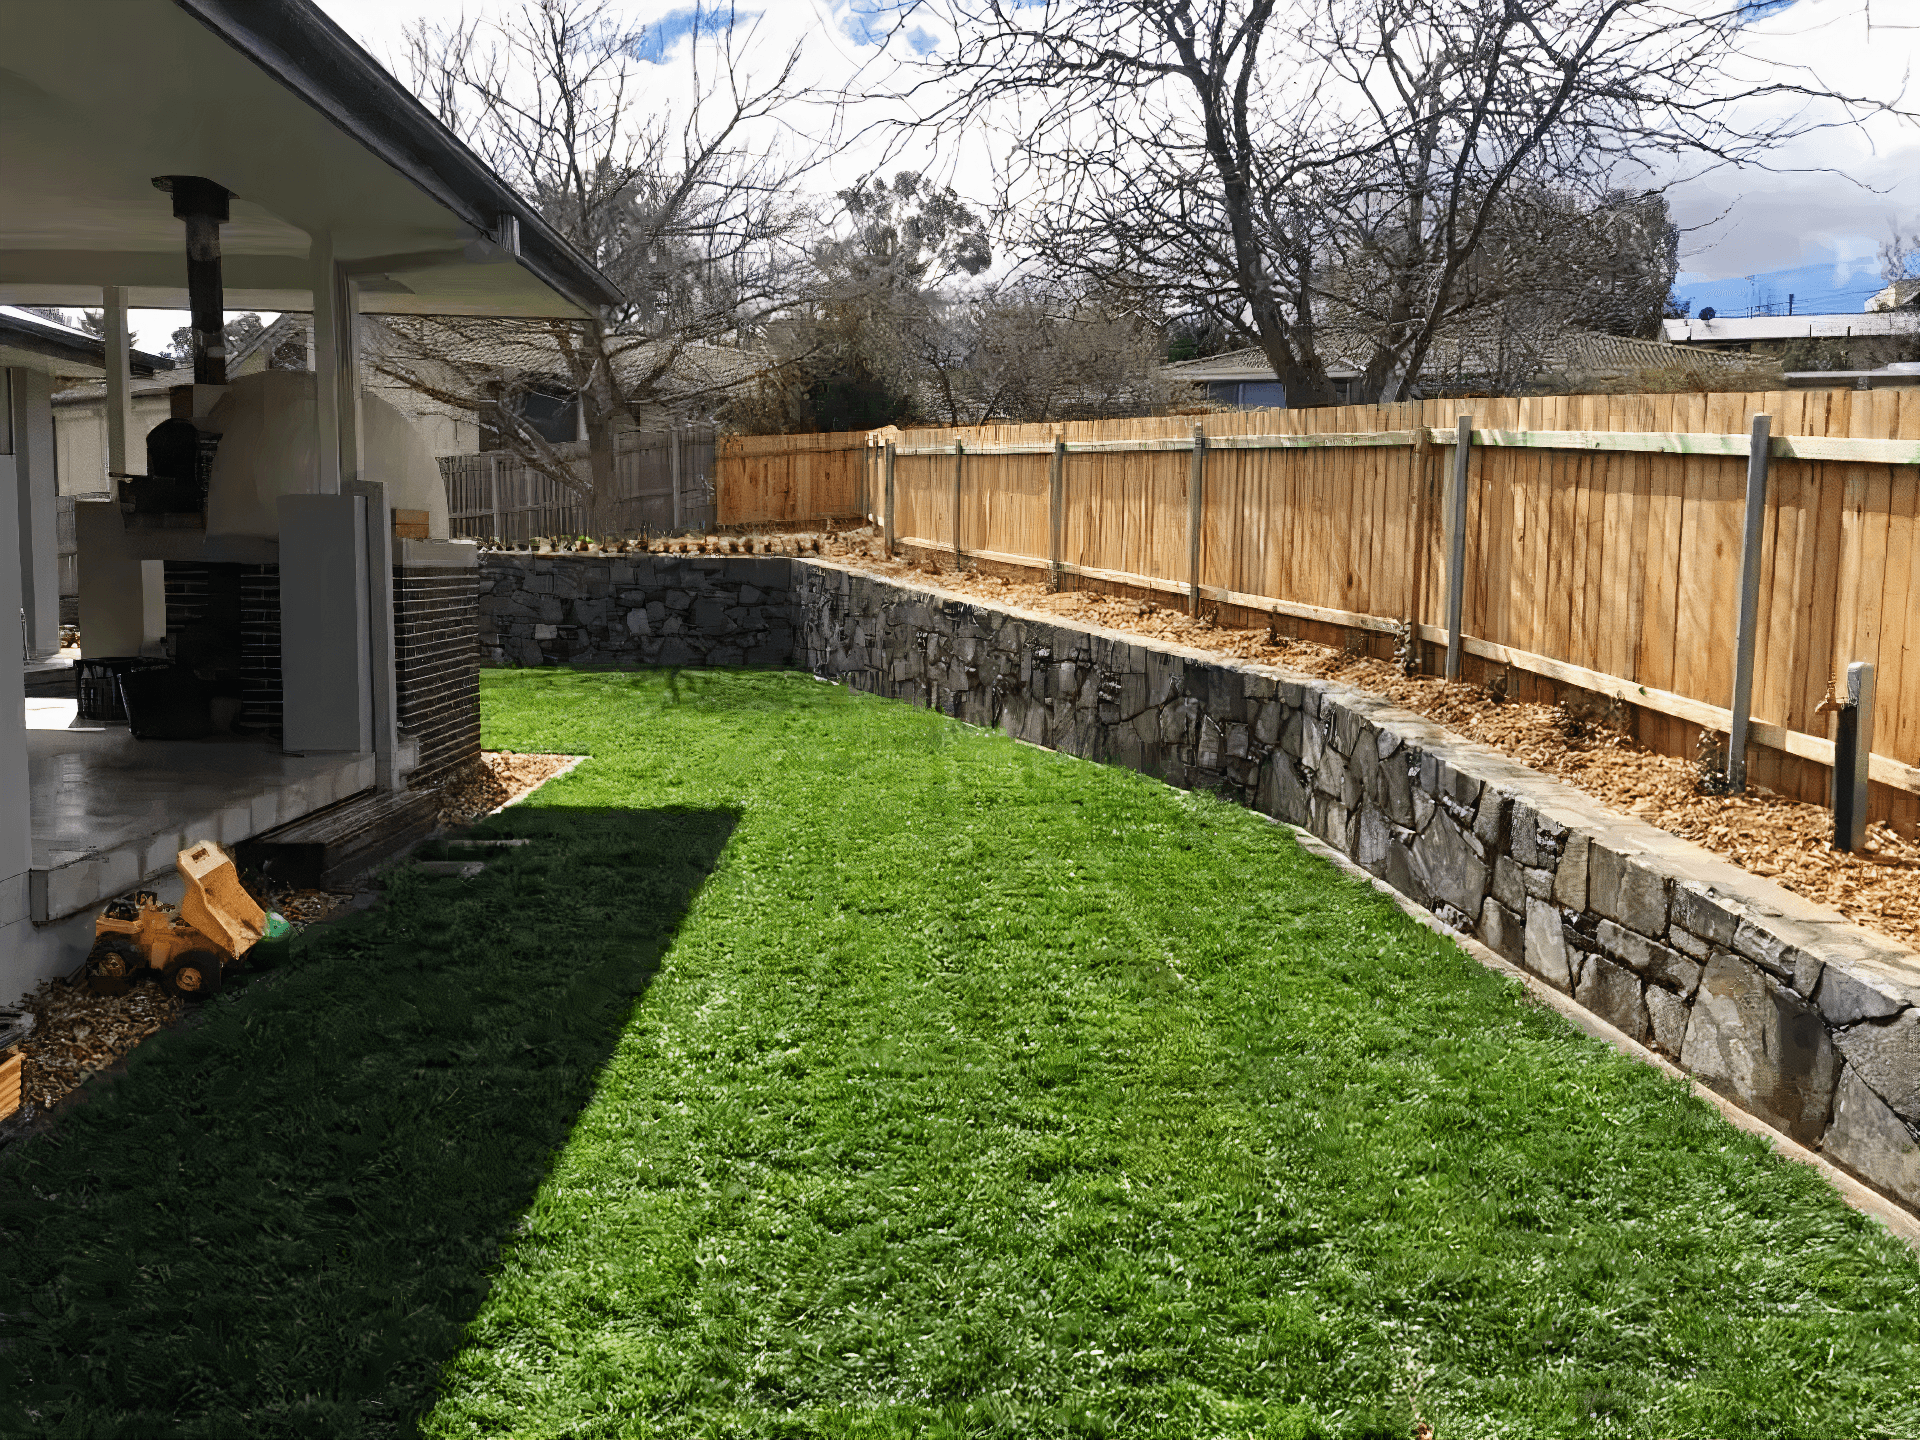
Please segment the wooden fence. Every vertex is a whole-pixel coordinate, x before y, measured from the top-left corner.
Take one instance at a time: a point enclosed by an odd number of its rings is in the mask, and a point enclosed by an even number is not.
[[[1588,689],[1639,706],[1641,739],[1669,753],[1688,754],[1697,730],[1730,728],[1752,417],[1767,414],[1772,427],[1759,539],[1751,694],[1752,780],[1806,798],[1824,798],[1831,716],[1820,709],[1832,675],[1857,659],[1877,665],[1878,701],[1871,767],[1874,813],[1911,825],[1920,815],[1920,389],[1705,395],[1542,397],[1228,414],[1191,418],[891,433],[890,476],[870,484],[875,514],[896,542],[1367,631],[1397,631],[1410,620],[1431,645],[1448,642],[1450,502],[1457,418],[1472,412],[1462,523],[1461,649],[1481,662]]]
[[[877,437],[894,433],[858,431],[769,436],[728,436],[718,441],[715,483],[719,524],[798,524],[864,516],[871,508],[872,478],[878,467]]]
[[[615,494],[609,530],[618,535],[710,529],[714,522],[714,470],[715,432],[709,427],[689,426],[667,431],[620,435],[615,458]],[[496,451],[442,458],[439,463],[447,486],[450,530],[452,536],[526,541],[536,536],[575,535],[585,530],[585,517],[574,492],[537,471],[521,465],[505,452]],[[584,474],[587,462],[583,454],[576,463]]]

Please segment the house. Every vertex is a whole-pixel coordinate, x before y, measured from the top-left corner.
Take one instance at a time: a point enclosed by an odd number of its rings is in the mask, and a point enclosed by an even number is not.
[[[1662,342],[1588,332],[1556,332],[1537,339],[1511,334],[1440,341],[1431,352],[1415,397],[1469,394],[1553,393],[1637,388],[1640,376],[1701,369],[1734,373],[1749,364],[1747,358],[1696,353]],[[1263,349],[1251,347],[1219,355],[1166,365],[1160,373],[1170,384],[1202,387],[1205,400],[1235,408],[1286,407],[1286,393]],[[1336,348],[1327,370],[1337,404],[1370,403],[1362,391],[1361,346],[1351,344]]]
[[[1664,338],[1672,344],[1725,353],[1740,353],[1777,359],[1788,372],[1871,370],[1892,362],[1920,360],[1920,307],[1874,309],[1872,299],[1862,313],[1732,317],[1703,311],[1699,317],[1662,321]]]
[[[43,376],[54,391],[90,380],[103,387],[106,348],[100,339],[64,323],[16,307],[0,305],[0,368],[18,368],[25,374]],[[76,624],[77,580],[74,514],[76,480],[85,474],[74,470],[56,437],[48,477],[54,486],[57,541],[56,567],[57,626]],[[45,628],[41,596],[23,594],[23,610],[34,617],[27,628],[28,663],[45,663],[55,658],[46,648],[55,643]],[[129,372],[137,385],[167,372],[168,358],[129,350]]]
[[[21,594],[27,625],[16,700],[0,705],[0,1001],[84,962],[101,905],[139,886],[176,898],[172,856],[190,838],[235,844],[325,807],[413,793],[478,749],[472,547],[446,540],[445,497],[431,453],[409,418],[368,390],[357,316],[398,313],[576,318],[621,301],[617,289],[308,0],[0,0],[0,135],[0,304],[102,309],[108,340],[76,359],[69,336],[0,348],[0,592]],[[82,673],[57,669],[58,490],[53,387],[96,364],[100,373],[104,459],[72,462],[97,499],[74,499]],[[135,739],[127,726],[79,719],[74,686],[118,657],[157,663],[197,738]],[[311,316],[313,368],[229,374],[222,312],[240,309]],[[161,378],[128,344],[129,307],[191,311],[192,373],[169,377],[165,419],[142,430],[134,386]],[[395,535],[394,510],[427,511],[428,539]]]
[[[106,480],[107,406],[103,379],[59,388],[53,396],[62,495],[105,492],[110,488]],[[313,367],[313,327],[311,314],[290,312],[281,315],[249,339],[229,348],[227,372],[230,381],[269,370],[311,371]],[[471,415],[456,414],[381,377],[376,370],[363,378],[364,387],[406,414],[434,457],[464,453],[479,447],[480,426]],[[136,380],[129,389],[133,429],[142,434],[168,417],[169,396],[174,386],[191,382],[191,361],[175,363],[162,357],[159,370]]]

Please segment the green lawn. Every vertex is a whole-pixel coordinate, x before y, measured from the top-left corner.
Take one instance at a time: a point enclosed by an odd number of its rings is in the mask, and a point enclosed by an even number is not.
[[[1407,1436],[1419,1416],[1447,1440],[1470,1436],[1912,1436],[1920,1431],[1920,1258],[1657,1074],[1584,1037],[1253,814],[790,674],[598,675],[510,672],[484,678],[488,744],[593,756],[491,828],[536,838],[472,882],[404,879],[386,908],[337,929],[172,1037],[58,1137],[0,1163],[0,1434],[393,1434],[415,1413],[430,1436]]]

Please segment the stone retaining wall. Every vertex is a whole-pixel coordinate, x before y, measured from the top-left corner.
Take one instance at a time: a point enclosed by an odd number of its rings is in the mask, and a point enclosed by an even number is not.
[[[790,560],[778,557],[523,555],[495,553],[481,556],[479,591],[479,633],[482,661],[496,665],[671,666],[785,666],[793,663],[794,641]]]
[[[1689,1071],[1748,1110],[1920,1213],[1920,957],[1660,830],[1608,811],[1586,796],[1363,691],[1056,619],[1002,610],[810,560],[795,574],[801,657],[818,673],[1078,756],[1126,765],[1185,788],[1205,788],[1315,833],[1387,883]]]
[[[499,664],[801,665],[864,690],[902,699],[1066,753],[1128,766],[1185,788],[1205,788],[1315,833],[1398,890],[1676,1063],[1751,1112],[1920,1214],[1920,956],[1652,826],[1612,813],[1588,797],[1363,691],[1045,616],[1005,610],[821,561],[769,557],[489,556],[481,568],[481,646]]]

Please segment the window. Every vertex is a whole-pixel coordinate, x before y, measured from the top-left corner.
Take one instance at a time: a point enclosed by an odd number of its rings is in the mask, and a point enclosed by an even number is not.
[[[1247,408],[1267,407],[1284,408],[1286,404],[1284,386],[1278,381],[1228,381],[1208,383],[1209,398],[1216,402]]]

